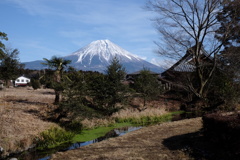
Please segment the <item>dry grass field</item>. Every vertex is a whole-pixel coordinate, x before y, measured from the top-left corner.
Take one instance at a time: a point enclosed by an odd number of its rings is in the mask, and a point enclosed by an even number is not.
[[[47,129],[56,124],[45,121],[40,118],[39,115],[44,114],[45,110],[51,105],[54,99],[54,95],[52,90],[44,89],[34,90],[30,88],[8,88],[0,91],[0,145],[4,150],[4,156],[11,152],[15,152],[22,151],[32,146],[33,138],[41,132]]]
[[[0,145],[4,150],[4,155],[8,155],[9,153],[23,151],[31,147],[36,136],[43,131],[58,125],[45,120],[54,108],[53,104],[55,95],[53,90],[49,89],[43,89],[33,90],[31,87],[21,88],[8,88],[0,91]],[[117,138],[112,144],[112,140],[97,144],[96,145],[97,148],[83,148],[83,158],[84,160],[91,151],[92,156],[86,159],[95,159],[103,157],[109,159],[116,159],[120,155],[120,159],[124,159],[128,156],[133,159],[134,156],[141,153],[141,150],[149,147],[150,152],[145,154],[153,154],[153,152],[157,152],[151,143],[156,143],[160,137],[156,137],[152,136],[161,134],[165,135],[162,131],[164,128],[157,130],[152,127],[148,129],[144,129],[135,133],[130,133],[131,137],[126,136]],[[115,114],[109,119],[95,119],[82,121],[83,125],[86,125],[87,129],[100,124],[103,125],[107,125],[113,122],[115,118],[123,118],[145,116],[158,116],[166,113],[173,108],[178,108],[179,104],[174,103],[170,101],[166,102],[161,100],[159,101],[153,101],[148,104],[148,108],[141,111],[141,112],[135,109],[125,109]],[[55,159],[65,159],[69,156],[68,153],[58,154],[53,157],[60,157]],[[132,102],[134,106],[143,107],[141,100],[137,99]],[[75,157],[80,157],[78,151],[72,151],[69,153],[73,154],[68,158]],[[197,126],[193,124],[193,128],[190,127],[192,132],[200,128],[200,123],[197,122]],[[189,132],[185,129],[182,129],[181,133]],[[171,131],[176,135],[180,131]],[[139,159],[146,159],[140,155]],[[120,149],[115,153],[116,147]],[[97,153],[95,157],[94,151]],[[138,143],[135,142],[139,139]],[[182,124],[186,126],[186,123]],[[169,130],[169,128],[165,128],[165,129]],[[144,137],[145,133],[147,137]],[[161,145],[156,147],[162,147]]]

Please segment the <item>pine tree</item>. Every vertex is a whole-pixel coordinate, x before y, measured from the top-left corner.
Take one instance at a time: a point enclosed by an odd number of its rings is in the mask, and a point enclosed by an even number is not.
[[[151,73],[149,70],[145,69],[144,68],[141,72],[140,70],[140,75],[136,77],[135,82],[134,80],[133,88],[139,93],[140,93],[144,100],[144,106],[145,106],[147,101],[155,99],[161,93],[162,89],[160,85],[156,75],[152,74]]]
[[[120,107],[116,105],[124,102],[127,90],[126,86],[122,83],[122,79],[123,80],[125,75],[125,71],[124,67],[120,64],[118,59],[114,58],[111,62],[111,63],[107,68],[106,73],[105,75],[99,74],[101,75],[96,75],[91,77],[88,83],[90,96],[94,99],[94,104],[99,110],[103,111],[106,115],[110,115],[114,112],[116,112],[119,108]]]
[[[224,50],[221,53],[221,59],[223,63],[224,68],[227,69],[226,73],[228,73],[230,77],[231,76],[238,76],[240,73],[240,69],[239,71],[240,65],[240,46],[239,48],[240,42],[240,24],[239,26],[240,20],[239,16],[240,14],[240,9],[239,11],[240,5],[240,1],[238,0],[226,0],[222,2],[223,9],[222,11],[218,13],[218,20],[221,24],[221,25],[217,31],[217,36],[218,40],[223,42],[224,46]],[[226,39],[225,36],[227,32],[228,37]]]
[[[4,56],[4,51],[5,45],[0,41],[0,58],[1,60]],[[6,33],[2,32],[0,32],[0,40],[4,40],[8,40],[7,35]]]
[[[110,98],[109,99],[109,107],[114,108],[116,107],[116,104],[123,101],[125,95],[123,95],[127,92],[125,92],[126,86],[123,85],[122,80],[123,80],[126,73],[125,74],[125,69],[116,57],[111,61],[111,63],[107,68],[107,81],[108,93]]]
[[[4,47],[2,51],[3,51],[4,55],[0,63],[0,73],[1,73],[0,77],[5,81],[7,87],[9,87],[10,83],[9,85],[10,80],[16,79],[19,73],[19,70],[23,67],[21,63],[20,63],[18,58],[19,52],[17,49],[6,48]]]

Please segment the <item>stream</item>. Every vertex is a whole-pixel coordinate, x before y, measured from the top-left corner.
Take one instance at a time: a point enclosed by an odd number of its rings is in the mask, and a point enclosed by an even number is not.
[[[84,146],[99,142],[107,139],[110,138],[121,136],[125,134],[139,129],[143,127],[122,127],[124,128],[120,128],[114,129],[109,132],[104,136],[96,139],[84,142],[79,142],[71,144],[66,145],[59,147],[46,151],[40,151],[32,150],[26,151],[23,153],[19,155],[14,155],[7,158],[9,159],[13,158],[17,158],[19,160],[49,160],[51,157],[51,155],[57,152],[64,152],[70,150],[76,149]]]
[[[50,149],[46,151],[41,151],[34,149],[27,151],[24,152],[20,154],[14,155],[7,157],[7,159],[16,158],[19,160],[49,160],[51,157],[51,155],[57,152],[64,152],[70,150],[76,149],[84,146],[99,142],[107,139],[110,138],[121,136],[125,134],[139,129],[143,127],[141,126],[137,126],[139,127],[126,127],[114,129],[110,131],[103,136],[96,139],[84,142],[79,142],[70,144],[66,144],[63,146],[58,147],[56,148]],[[171,121],[177,121],[179,120],[193,118],[199,116],[190,112],[188,114],[186,111],[186,113],[174,115]]]

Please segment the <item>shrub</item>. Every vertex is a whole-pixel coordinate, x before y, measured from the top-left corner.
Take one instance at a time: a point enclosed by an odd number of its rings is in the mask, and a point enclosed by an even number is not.
[[[63,125],[67,131],[69,131],[73,132],[77,134],[81,133],[83,126],[81,123],[82,122],[76,121],[70,121],[70,122],[63,124]]]
[[[40,150],[48,149],[49,148],[53,148],[61,145],[65,143],[70,143],[75,134],[72,132],[67,131],[61,128],[54,127],[42,132],[38,138],[36,138],[37,148]]]
[[[32,86],[34,90],[39,89],[41,86],[40,82],[38,81],[40,80],[32,79],[31,80],[31,86]]]
[[[204,116],[203,117],[203,132],[205,137],[209,140],[210,140],[213,145],[217,148],[221,150],[223,150],[230,155],[236,155],[236,154],[240,155],[240,150],[239,146],[240,142],[240,114],[233,113],[229,114],[226,114],[214,113],[212,114],[208,114]]]

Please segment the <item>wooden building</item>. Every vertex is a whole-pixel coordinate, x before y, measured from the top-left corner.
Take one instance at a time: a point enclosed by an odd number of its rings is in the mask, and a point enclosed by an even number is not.
[[[187,86],[182,85],[187,83],[184,83],[188,80],[187,77],[192,74],[195,70],[196,65],[195,64],[195,58],[193,52],[195,51],[195,47],[192,47],[187,50],[185,55],[178,61],[168,69],[161,74],[160,79],[162,82],[166,87],[166,89],[177,88],[183,88]],[[199,57],[201,65],[203,65],[200,67],[207,67],[212,65],[212,61],[213,59],[202,47]]]

